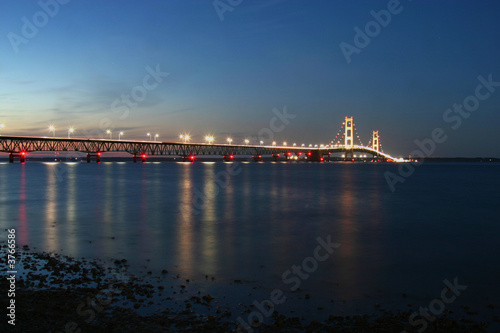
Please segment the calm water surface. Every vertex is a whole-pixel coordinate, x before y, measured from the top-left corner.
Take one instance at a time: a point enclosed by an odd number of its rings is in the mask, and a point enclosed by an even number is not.
[[[422,166],[392,193],[385,182],[384,171],[398,172],[395,164],[345,163],[313,164],[263,163],[156,163],[136,164],[120,162],[57,164],[30,162],[24,165],[0,163],[0,227],[17,229],[18,242],[42,250],[80,257],[104,259],[126,258],[138,274],[147,270],[158,272],[165,268],[193,281],[206,290],[215,293],[234,292],[235,301],[251,302],[265,299],[273,288],[285,290],[288,300],[281,309],[308,313],[320,305],[327,311],[351,312],[358,308],[373,309],[374,304],[403,309],[410,303],[425,306],[440,294],[444,279],[457,279],[468,287],[452,306],[468,305],[482,313],[488,312],[486,305],[492,303],[500,307],[500,246],[500,164],[445,164],[429,163]],[[281,274],[314,254],[318,236],[325,239],[329,235],[340,247],[300,282],[300,292],[289,292],[292,284],[283,282]],[[238,172],[235,176],[226,176],[229,166]],[[238,287],[228,284],[236,279],[244,281]],[[215,282],[205,282],[205,274],[216,278]],[[300,301],[306,292],[312,298],[308,301]],[[250,297],[246,292],[256,286]]]

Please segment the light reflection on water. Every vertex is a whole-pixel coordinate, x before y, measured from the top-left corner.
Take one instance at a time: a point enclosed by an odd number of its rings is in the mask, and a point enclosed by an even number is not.
[[[205,273],[222,282],[237,279],[257,282],[268,288],[290,288],[282,280],[282,273],[311,256],[316,244],[316,238],[331,235],[333,241],[342,244],[307,280],[302,281],[301,288],[319,298],[349,300],[375,299],[404,292],[418,300],[429,300],[435,297],[431,290],[440,289],[443,279],[458,276],[472,287],[463,297],[472,303],[487,297],[500,301],[500,296],[495,283],[500,277],[497,243],[492,235],[499,235],[498,212],[498,188],[500,181],[498,166],[466,165],[424,165],[392,194],[387,187],[383,174],[387,170],[394,170],[394,165],[257,163],[239,164],[242,173],[231,177],[221,176],[233,163],[165,163],[49,164],[30,162],[24,165],[0,164],[0,228],[17,228],[19,245],[27,244],[40,250],[58,252],[78,257],[127,259],[134,269],[177,272],[187,278],[204,280]]]

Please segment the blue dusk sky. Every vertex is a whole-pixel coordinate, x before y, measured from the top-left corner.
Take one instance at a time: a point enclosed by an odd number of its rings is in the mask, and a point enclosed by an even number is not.
[[[236,144],[249,137],[256,144],[260,133],[267,139],[272,131],[274,140],[311,144],[329,143],[339,131],[345,116],[353,116],[362,142],[367,145],[373,130],[379,130],[385,152],[404,157],[418,147],[414,140],[432,140],[432,131],[441,127],[447,139],[437,144],[433,156],[500,156],[500,1],[388,1],[222,0],[218,1],[158,0],[99,1],[95,0],[1,0],[0,5],[0,120],[2,135],[32,135],[51,136],[47,126],[55,124],[57,136],[65,136],[69,127],[74,125],[76,137],[102,138],[106,129],[111,128],[115,139],[119,131],[125,131],[124,138],[146,140],[146,132],[158,133],[162,141],[177,141],[180,133],[191,133],[192,141],[201,142],[209,132],[221,144],[230,135]],[[275,114],[287,113],[284,124]]]

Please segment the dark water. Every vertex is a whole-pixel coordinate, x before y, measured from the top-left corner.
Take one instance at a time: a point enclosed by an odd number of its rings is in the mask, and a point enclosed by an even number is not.
[[[29,162],[24,165],[0,164],[0,228],[17,228],[18,242],[42,250],[89,258],[126,258],[136,272],[168,270],[191,280],[205,290],[216,294],[231,293],[234,302],[250,303],[254,300],[266,299],[274,288],[284,290],[288,300],[280,306],[282,310],[311,315],[373,311],[377,302],[386,308],[405,309],[408,303],[424,306],[441,294],[444,279],[455,279],[468,287],[449,308],[458,308],[467,305],[487,318],[492,311],[485,305],[494,303],[500,309],[500,190],[500,164],[424,164],[392,193],[384,178],[384,171],[398,172],[396,164],[344,163],[315,164],[259,163],[150,163],[52,164]],[[341,245],[324,261],[314,263],[303,259],[314,256],[318,237],[325,238]],[[286,271],[305,262],[310,272],[299,280],[300,291],[289,291],[294,284],[282,278]],[[205,274],[215,278],[215,282],[205,282]],[[243,281],[237,286],[232,283],[235,279]],[[303,300],[306,293],[312,299]]]

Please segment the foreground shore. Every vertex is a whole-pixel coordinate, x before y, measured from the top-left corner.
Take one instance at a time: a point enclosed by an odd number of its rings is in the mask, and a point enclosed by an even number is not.
[[[173,282],[169,285],[164,284],[155,286],[127,272],[126,260],[114,261],[114,267],[106,267],[101,263],[52,254],[33,252],[26,247],[18,252],[19,260],[19,272],[16,276],[15,286],[15,326],[8,323],[9,317],[3,316],[0,326],[2,332],[239,332],[252,331],[257,332],[415,332],[422,331],[422,326],[412,327],[408,322],[411,311],[398,312],[380,311],[376,314],[361,314],[353,316],[338,316],[332,313],[322,321],[305,321],[295,317],[287,317],[275,311],[264,324],[256,323],[251,327],[244,327],[234,319],[237,314],[234,309],[218,305],[217,298],[223,295],[211,295],[198,291],[195,296],[189,296],[183,292],[190,280],[180,283]],[[458,321],[446,313],[432,322],[428,322],[425,332],[489,332],[489,324],[465,320]],[[6,292],[2,292],[0,298],[3,309],[10,303]],[[5,291],[9,290],[9,282],[4,276],[0,283],[0,287]],[[143,310],[153,306],[162,309],[151,313]],[[242,313],[249,313],[254,310],[253,305],[249,305]],[[161,274],[172,274],[165,270]]]

